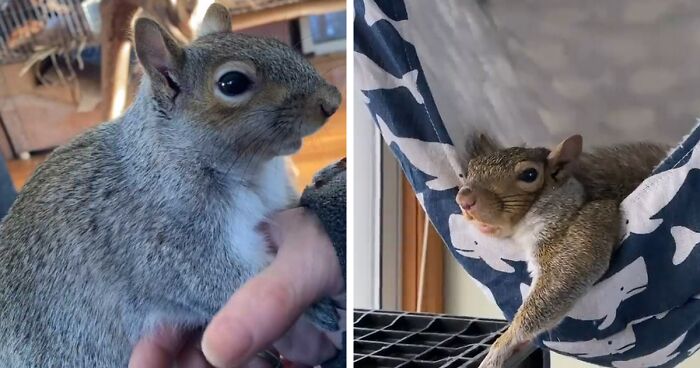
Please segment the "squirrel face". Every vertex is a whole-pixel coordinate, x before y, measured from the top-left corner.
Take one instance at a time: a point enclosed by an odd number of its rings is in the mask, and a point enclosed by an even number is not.
[[[212,132],[242,154],[253,150],[258,155],[266,153],[275,156],[293,153],[300,148],[302,138],[318,130],[339,107],[342,97],[337,89],[323,80],[311,64],[297,52],[280,41],[233,33],[231,29],[231,21],[227,8],[214,3],[207,11],[196,39],[188,45],[182,46],[159,25],[150,19],[140,18],[135,25],[135,46],[137,54],[149,79],[154,108],[161,118],[167,119],[175,117],[189,121]]]
[[[468,163],[466,181],[457,194],[456,199],[462,210],[464,216],[476,226],[482,233],[496,237],[507,237],[511,236],[517,223],[522,219],[544,191],[558,188],[569,178],[572,166],[580,155],[582,142],[581,136],[576,135],[565,140],[554,149],[514,147],[502,149],[497,147],[489,139],[482,135],[479,143],[472,152],[472,157]]]

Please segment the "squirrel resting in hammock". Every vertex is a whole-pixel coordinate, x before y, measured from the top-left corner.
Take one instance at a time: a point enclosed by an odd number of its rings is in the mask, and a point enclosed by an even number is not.
[[[531,291],[515,315],[508,329],[492,345],[480,368],[501,368],[511,355],[538,335],[556,326],[575,304],[608,269],[611,257],[619,242],[621,223],[612,219],[620,218],[619,205],[652,171],[666,155],[669,147],[650,143],[625,144],[596,149],[589,153],[582,153],[582,138],[579,134],[567,138],[554,149],[517,147],[501,148],[490,137],[480,134],[470,141],[471,158],[468,164],[465,183],[456,197],[465,217],[483,233],[493,237],[510,238],[527,252],[528,270],[532,276]]]

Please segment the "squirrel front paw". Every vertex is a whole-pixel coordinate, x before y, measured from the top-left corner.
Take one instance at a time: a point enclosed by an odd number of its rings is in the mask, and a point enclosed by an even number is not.
[[[503,368],[508,359],[523,348],[528,345],[528,340],[520,339],[516,337],[515,329],[511,325],[491,346],[486,356],[479,366],[479,368]]]
[[[502,368],[504,365],[508,357],[505,349],[499,348],[495,346],[492,346],[483,361],[480,363],[479,368]]]

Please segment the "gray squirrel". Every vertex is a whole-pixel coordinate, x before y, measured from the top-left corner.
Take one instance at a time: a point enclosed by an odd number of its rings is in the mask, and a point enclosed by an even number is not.
[[[506,330],[493,344],[479,368],[501,368],[511,355],[538,335],[556,326],[574,305],[607,270],[613,253],[618,244],[621,227],[620,204],[652,171],[666,155],[668,147],[651,143],[631,143],[599,148],[587,153],[582,153],[582,137],[577,134],[566,139],[553,149],[516,147],[502,148],[486,135],[470,138],[470,152],[472,156],[468,163],[465,183],[458,192],[456,200],[467,220],[481,232],[490,236],[514,239],[515,245],[526,251],[528,270],[532,277],[531,290]]]
[[[134,103],[122,117],[94,128],[54,151],[23,188],[0,228],[0,368],[126,367],[134,344],[160,324],[194,329],[203,327],[239,286],[266,266],[274,255],[257,227],[270,213],[296,205],[299,199],[291,184],[283,156],[299,150],[303,137],[317,131],[339,106],[341,97],[337,89],[328,84],[301,55],[279,41],[232,33],[229,13],[223,6],[214,4],[208,9],[196,39],[190,45],[181,45],[153,19],[137,19],[134,30],[135,49],[145,74]]]

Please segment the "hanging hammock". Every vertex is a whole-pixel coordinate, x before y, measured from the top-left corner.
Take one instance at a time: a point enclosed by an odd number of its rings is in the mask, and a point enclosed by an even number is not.
[[[526,269],[525,255],[508,241],[485,237],[466,222],[454,200],[467,157],[464,152],[467,135],[475,129],[485,131],[507,145],[550,145],[571,133],[581,133],[587,142],[602,145],[618,142],[616,137],[675,144],[676,148],[621,205],[626,232],[606,274],[555,329],[538,337],[538,345],[599,365],[617,367],[673,367],[700,348],[700,251],[694,250],[700,239],[700,149],[695,149],[700,139],[694,116],[700,116],[700,36],[700,4],[692,1],[621,0],[616,2],[565,0],[453,0],[435,1],[355,0],[355,80],[377,125],[395,155],[431,221],[452,254],[510,321],[528,292],[531,280]]]

